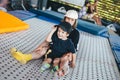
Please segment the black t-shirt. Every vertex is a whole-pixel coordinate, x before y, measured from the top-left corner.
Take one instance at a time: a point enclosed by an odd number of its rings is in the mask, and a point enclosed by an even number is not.
[[[55,32],[52,37],[52,43],[51,41],[50,46],[52,50],[52,51],[49,55],[48,53],[48,57],[52,58],[52,59],[56,58],[60,58],[61,57],[66,53],[70,52],[75,53],[75,50],[73,42],[72,43],[71,39],[63,40],[59,39],[57,35],[57,32]]]
[[[76,50],[77,50],[77,46],[79,39],[79,31],[77,29],[73,29],[68,38],[72,40],[73,43]]]

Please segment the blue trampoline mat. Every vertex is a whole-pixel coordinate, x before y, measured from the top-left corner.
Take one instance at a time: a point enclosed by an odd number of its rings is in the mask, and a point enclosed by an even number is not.
[[[50,18],[48,18],[44,16],[38,16],[37,18],[47,21],[52,23],[59,24],[60,22],[56,20],[54,20]]]
[[[110,35],[109,38],[111,45],[114,50],[116,50],[120,51],[120,37],[117,35]]]
[[[113,52],[113,53],[115,57],[115,59],[117,63],[119,68],[120,68],[120,37],[118,35],[114,35],[110,34],[109,39]]]
[[[78,23],[77,28],[81,30],[92,34],[97,35],[104,37],[108,37],[107,32],[107,28],[106,28],[103,26],[99,26],[95,24],[93,24],[89,22],[83,21],[78,19]],[[58,21],[59,23],[64,17],[64,15],[60,13],[53,11],[49,11],[35,10],[31,10],[31,12],[35,13],[41,16],[45,16],[41,18],[43,19],[48,20],[50,20],[45,18],[46,17],[52,19],[50,21],[54,22]],[[38,17],[40,18],[42,17]],[[55,20],[57,21],[54,21]]]
[[[117,62],[117,64],[120,64],[120,51],[115,50],[114,53],[115,51],[115,58]]]
[[[33,13],[28,11],[18,10],[14,10],[16,11],[9,11],[7,12],[22,20],[24,20],[35,17],[37,15]]]

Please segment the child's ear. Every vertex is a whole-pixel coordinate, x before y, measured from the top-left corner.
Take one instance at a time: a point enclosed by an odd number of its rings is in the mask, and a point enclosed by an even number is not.
[[[67,34],[67,38],[69,36],[68,32]]]

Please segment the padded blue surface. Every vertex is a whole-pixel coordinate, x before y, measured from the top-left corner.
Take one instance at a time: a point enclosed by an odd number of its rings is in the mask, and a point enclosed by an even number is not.
[[[115,51],[115,58],[117,62],[117,64],[120,64],[120,51],[115,50],[114,53]]]
[[[9,11],[7,12],[13,15],[22,20],[25,20],[36,16],[37,15],[33,13],[28,11],[18,10],[14,10],[16,11]]]
[[[110,35],[109,39],[113,49],[116,50],[120,51],[120,37],[117,35]]]
[[[78,20],[78,29],[82,30],[89,33],[96,35],[104,36],[108,37],[107,33],[108,29],[103,26],[99,26],[95,24],[81,20]]]
[[[61,23],[59,21],[48,18],[44,16],[38,16],[37,18],[48,21],[53,23],[57,24]]]
[[[46,11],[38,10],[40,11],[35,10],[31,10],[31,12],[38,14],[42,16],[44,16],[50,18],[54,20],[56,20],[60,22],[64,17],[64,15],[60,13],[53,11]]]
[[[114,53],[115,58],[119,68],[120,68],[120,37],[117,35],[112,35],[112,33],[109,37],[110,42],[112,49]]]
[[[108,37],[107,30],[108,29],[103,26],[99,26],[95,24],[88,22],[80,20],[78,20],[78,23],[77,28],[84,31],[92,34],[101,36],[106,37]],[[40,11],[35,10],[31,10],[31,12],[38,14],[42,16],[44,16],[57,21],[60,22],[64,17],[64,15],[60,13],[53,11],[46,11],[38,10]]]

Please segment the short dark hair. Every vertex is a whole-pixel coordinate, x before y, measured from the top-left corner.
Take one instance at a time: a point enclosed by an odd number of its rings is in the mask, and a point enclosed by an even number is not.
[[[85,5],[90,4],[90,1],[85,1],[84,6],[87,6]]]
[[[67,32],[69,35],[72,30],[72,27],[70,23],[66,22],[62,22],[58,25],[56,26],[61,27],[59,28],[63,29],[63,31]]]

